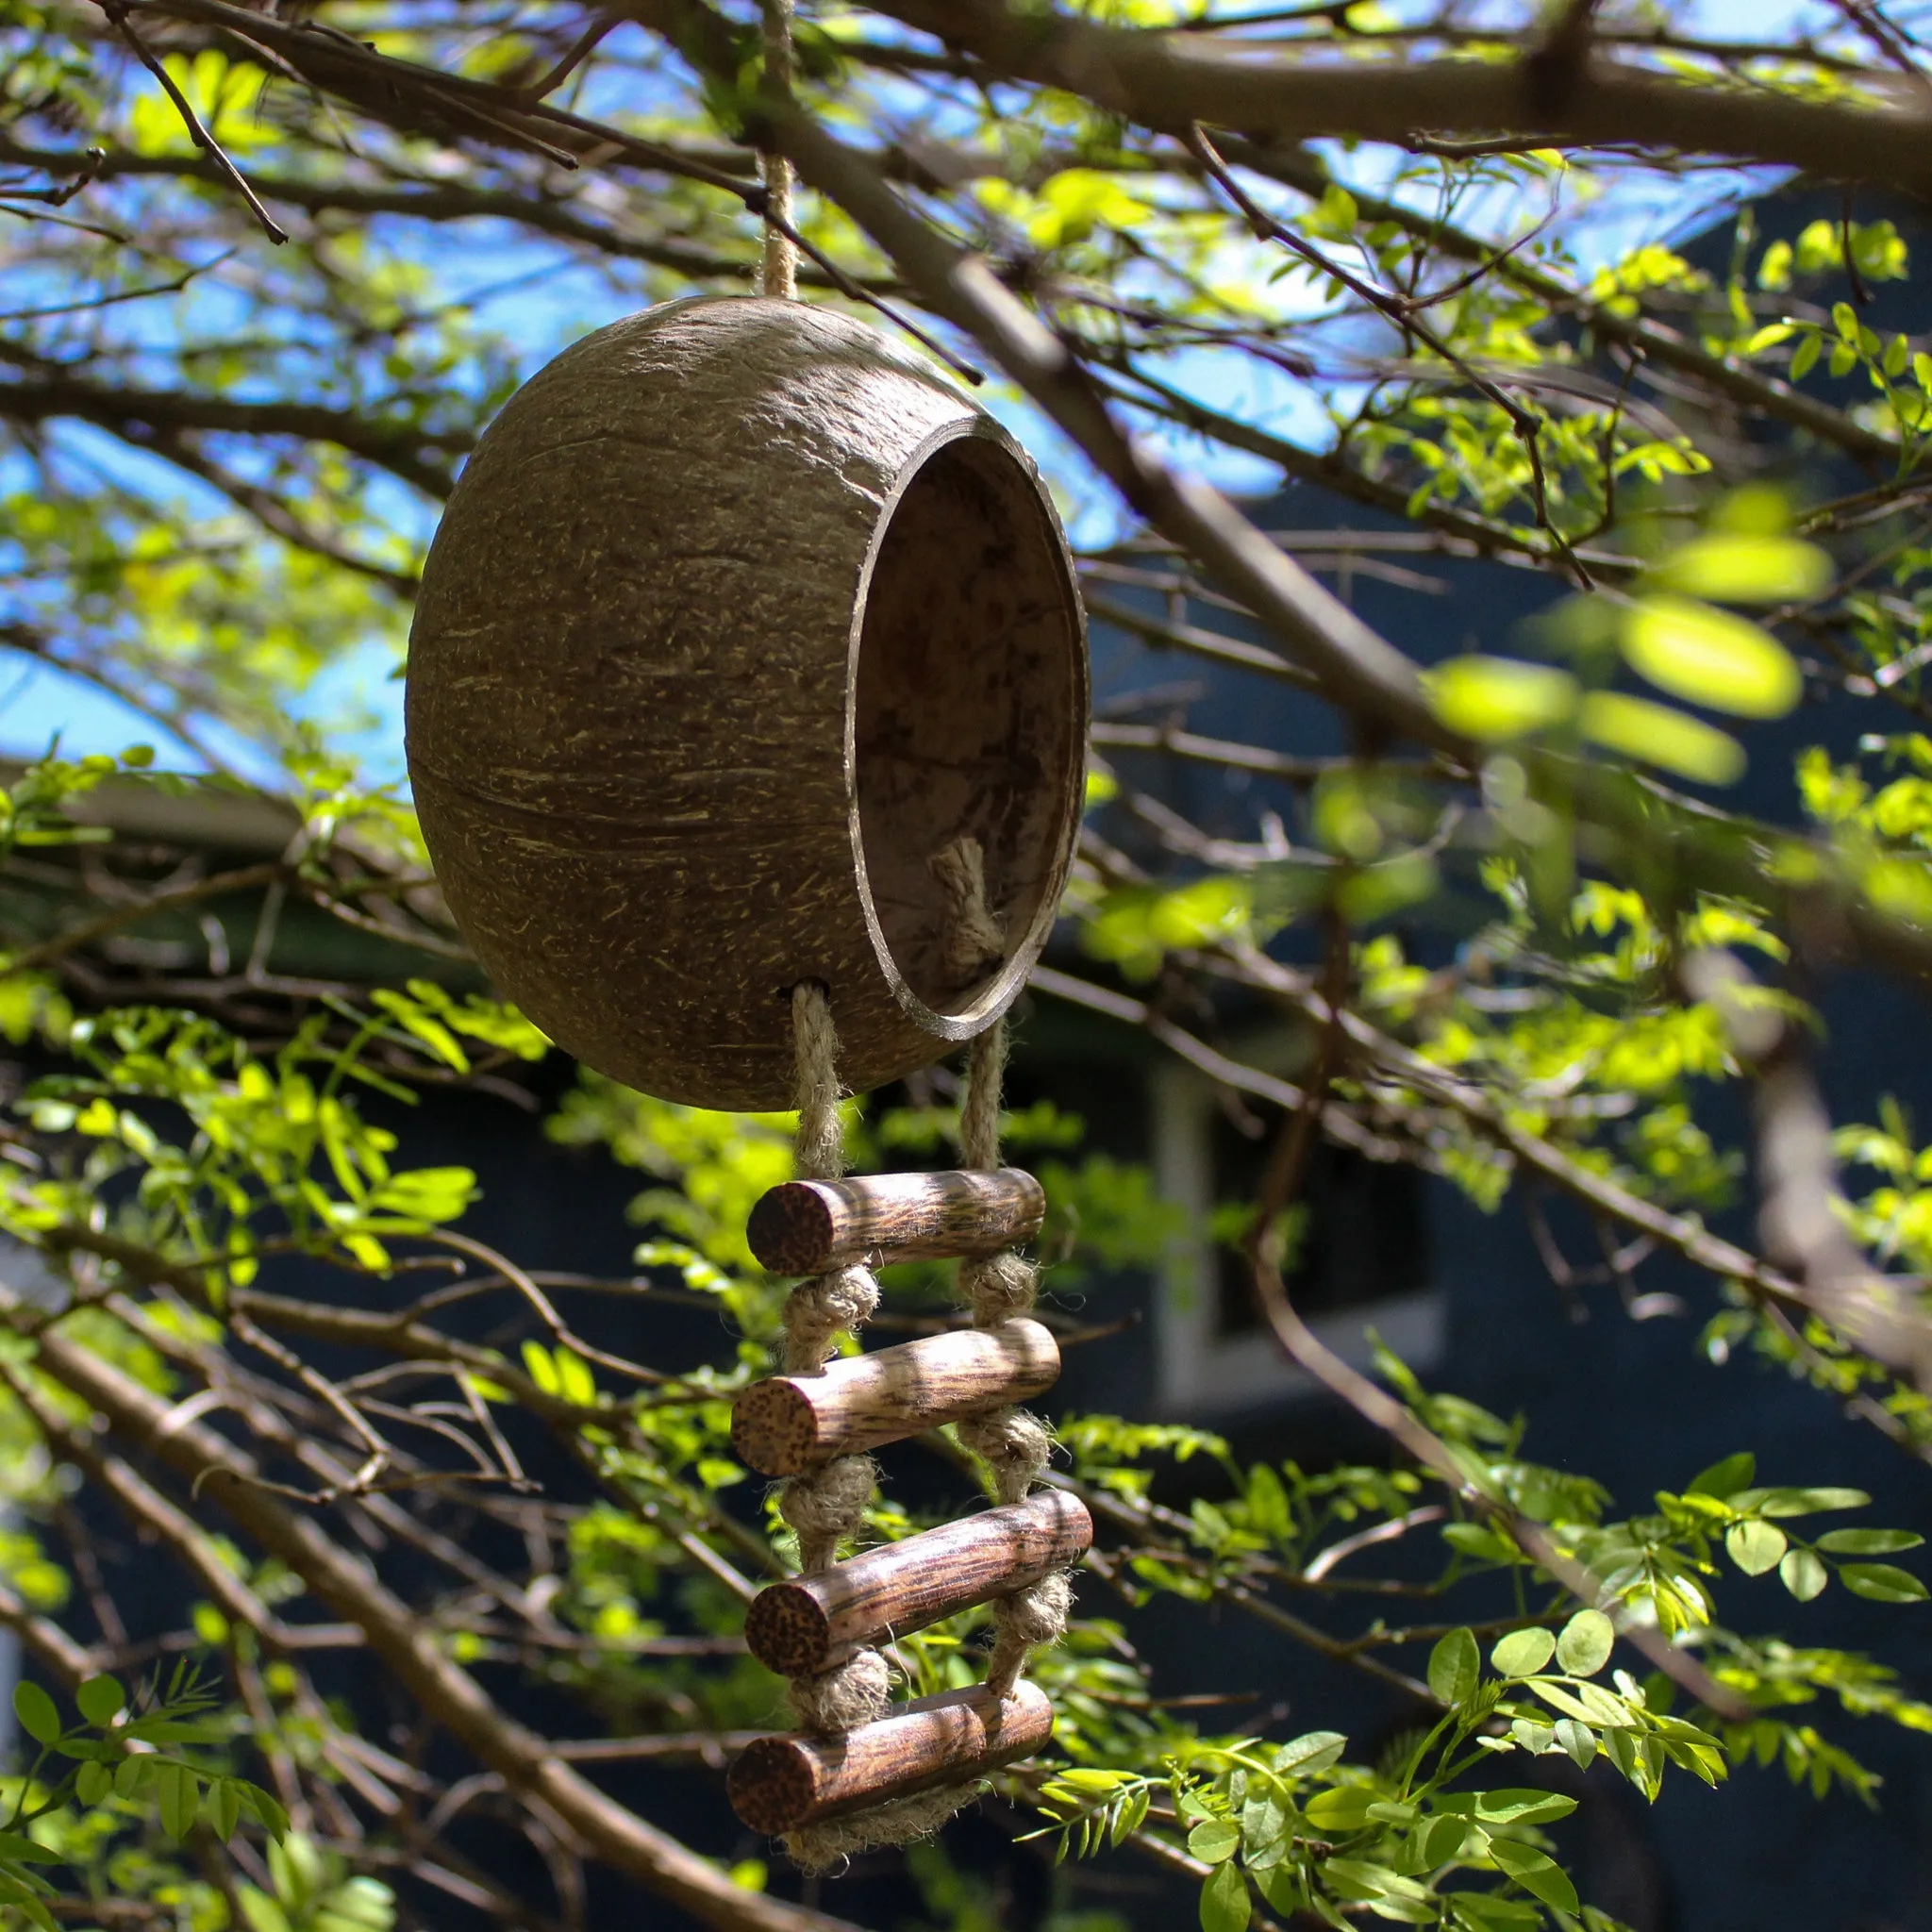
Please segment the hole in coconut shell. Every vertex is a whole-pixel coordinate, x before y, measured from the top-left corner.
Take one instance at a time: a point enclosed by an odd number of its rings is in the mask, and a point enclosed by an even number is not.
[[[1081,620],[1062,540],[1040,481],[999,434],[980,429],[924,452],[900,484],[873,553],[859,619],[852,741],[858,825],[869,924],[894,988],[944,1022],[970,1022],[1000,1001],[1009,968],[1029,966],[1051,925],[1084,777],[1085,669]],[[988,906],[1004,937],[1004,954],[962,983],[948,960],[949,901],[932,873],[931,858],[964,835],[978,840],[984,853]]]

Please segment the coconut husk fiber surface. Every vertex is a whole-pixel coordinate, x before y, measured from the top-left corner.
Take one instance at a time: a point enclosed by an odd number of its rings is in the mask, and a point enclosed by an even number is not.
[[[808,977],[828,987],[846,1086],[860,1091],[926,1064],[1005,1009],[1044,941],[1070,860],[1081,799],[1087,685],[1084,631],[1065,542],[1033,467],[1008,435],[924,360],[867,325],[808,303],[727,297],[669,304],[588,336],[514,395],[471,458],[432,546],[412,633],[406,724],[415,797],[439,878],[459,925],[498,989],[584,1062],[649,1093],[711,1108],[773,1110],[791,1104],[792,1053],[786,989]],[[1005,946],[960,985],[947,953],[948,904],[929,861],[961,837],[984,848],[987,902]]]

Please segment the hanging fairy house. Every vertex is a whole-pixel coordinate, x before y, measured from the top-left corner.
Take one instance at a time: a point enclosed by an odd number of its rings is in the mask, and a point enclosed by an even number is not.
[[[863,1091],[929,1062],[1004,1010],[1045,941],[1071,858],[1083,777],[1086,675],[1083,623],[1065,543],[1038,474],[1006,431],[924,362],[869,327],[805,303],[734,298],[673,303],[591,335],[544,369],[506,406],[467,466],[431,549],[411,641],[407,735],[416,800],[442,889],[480,962],[538,1025],[582,1060],[643,1091],[713,1108],[783,1108],[793,1093],[786,989],[809,977],[830,988],[848,1085]],[[930,858],[964,836],[977,841],[1003,950],[960,984],[945,945],[947,905]]]
[[[1074,850],[1083,783],[1087,675],[1083,621],[1065,540],[1037,472],[1008,433],[921,358],[848,317],[798,302],[733,298],[673,303],[597,332],[555,359],[508,402],[465,469],[431,550],[411,641],[407,717],[409,764],[425,839],[453,914],[497,987],[580,1061],[645,1092],[710,1108],[801,1108],[800,1178],[758,1203],[748,1235],[764,1264],[802,1278],[788,1303],[785,1370],[739,1396],[732,1437],[743,1460],[784,1484],[779,1507],[798,1534],[802,1574],[763,1591],[746,1623],[753,1653],[790,1679],[800,1729],[750,1746],[729,1778],[739,1814],[809,1862],[931,1828],[982,1771],[1041,1748],[1052,1731],[1048,1700],[1021,1675],[1028,1653],[1064,1624],[1068,1572],[1091,1537],[1078,1501],[1037,1487],[1048,1437],[1016,1404],[1045,1390],[1059,1366],[1052,1332],[1030,1317],[1034,1274],[1014,1251],[1040,1228],[1040,1187],[997,1160],[1000,1021],[1047,939]],[[973,1041],[960,1173],[843,1178],[836,1102],[926,1065]],[[873,1490],[869,1449],[950,1421],[988,1466],[993,1507],[839,1561]],[[834,1356],[876,1303],[873,1268],[908,1256],[958,1257],[973,1326],[859,1355]],[[882,1643],[989,1602],[996,1634],[984,1685],[895,1706]]]

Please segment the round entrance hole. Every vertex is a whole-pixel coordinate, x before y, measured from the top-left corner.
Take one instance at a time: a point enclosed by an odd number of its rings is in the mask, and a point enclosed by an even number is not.
[[[854,786],[853,839],[866,921],[891,989],[922,1026],[962,1038],[1007,1002],[1046,941],[1078,831],[1088,692],[1083,618],[1058,518],[1032,466],[991,418],[952,425],[915,455],[902,474],[875,537],[856,615],[849,744]],[[931,860],[963,837],[978,841],[984,856],[987,907],[1004,938],[1003,958],[963,986],[947,965],[951,907]]]

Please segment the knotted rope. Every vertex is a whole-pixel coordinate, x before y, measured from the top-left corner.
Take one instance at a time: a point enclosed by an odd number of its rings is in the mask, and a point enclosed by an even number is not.
[[[986,903],[983,848],[975,839],[962,837],[932,856],[927,866],[947,902],[947,916],[942,941],[942,958],[949,981],[958,990],[964,991],[1004,959],[1005,937]]]
[[[814,983],[800,983],[791,993],[799,1124],[794,1158],[801,1178],[836,1180],[844,1173],[843,1131],[839,1110],[836,1036],[825,989]],[[858,1530],[876,1475],[870,1457],[852,1455],[834,1458],[817,1470],[789,1478],[779,1489],[778,1510],[797,1535],[801,1571],[810,1574],[834,1563],[841,1543]],[[880,1290],[868,1268],[850,1266],[802,1281],[793,1290],[783,1311],[786,1374],[800,1375],[822,1374],[839,1331],[858,1329],[876,1308]],[[792,1680],[789,1695],[799,1723],[816,1732],[840,1734],[884,1714],[888,1700],[887,1662],[878,1651],[864,1647],[831,1671]]]
[[[1033,1650],[1054,1644],[1063,1637],[1073,1597],[1069,1574],[1059,1571],[992,1603],[995,1635],[986,1683],[1002,1697],[1012,1690]],[[958,1438],[987,1462],[999,1504],[1023,1501],[1050,1461],[1053,1436],[1045,1424],[1023,1408],[1008,1407],[958,1424]],[[969,1060],[968,1087],[961,1112],[961,1158],[968,1167],[998,1168],[1001,1099],[1008,1043],[1003,1017],[974,1041]],[[991,1328],[1033,1307],[1039,1291],[1037,1269],[1009,1250],[961,1264],[958,1284],[978,1328]]]
[[[793,988],[792,1006],[799,1122],[795,1158],[800,1178],[835,1180],[844,1173],[843,1130],[839,1112],[836,1034],[824,988],[808,983]],[[808,1873],[820,1872],[862,1850],[908,1843],[936,1832],[973,1794],[958,1787],[888,1801],[858,1814],[799,1828],[783,1837],[788,1856]],[[779,1512],[798,1534],[801,1569],[808,1573],[831,1566],[841,1542],[859,1529],[876,1475],[869,1457],[846,1455],[782,1485]],[[852,1265],[798,1284],[784,1309],[787,1374],[822,1374],[839,1330],[857,1330],[876,1307],[880,1291],[869,1269]],[[791,1680],[788,1695],[801,1726],[822,1734],[839,1735],[883,1716],[889,1707],[889,1669],[883,1653],[866,1646],[831,1671]]]
[[[843,1135],[838,1109],[837,1041],[824,989],[803,983],[792,993],[799,1120],[796,1159],[801,1178],[838,1178],[844,1171]],[[787,1854],[806,1872],[820,1872],[862,1850],[906,1843],[929,1836],[974,1796],[978,1781],[915,1794],[785,1834]],[[829,1566],[841,1541],[858,1529],[876,1474],[869,1457],[848,1455],[783,1485],[779,1511],[798,1534],[802,1570]],[[1004,936],[986,901],[983,851],[977,841],[963,837],[934,856],[929,866],[948,903],[944,955],[949,978],[962,990],[983,976],[1005,957]],[[875,1309],[880,1291],[869,1269],[850,1267],[798,1284],[785,1308],[787,1374],[822,1374],[838,1331],[857,1329]],[[1070,1576],[1062,1571],[993,1602],[995,1635],[986,1683],[1000,1697],[1011,1692],[1031,1652],[1061,1639],[1071,1606]],[[789,1694],[801,1724],[823,1733],[841,1733],[883,1715],[888,1707],[887,1659],[875,1649],[862,1649],[832,1672],[792,1681]],[[1022,1501],[1049,1461],[1053,1439],[1043,1423],[1010,1407],[959,1425],[959,1438],[987,1462],[999,1503]],[[1007,1037],[1003,1019],[974,1040],[961,1117],[961,1158],[968,1167],[996,1169]],[[959,1283],[977,1327],[988,1328],[1034,1307],[1038,1272],[1019,1256],[1008,1251],[961,1265]]]
[[[969,1782],[887,1801],[858,1813],[838,1817],[785,1834],[782,1841],[791,1861],[808,1874],[822,1873],[843,1859],[865,1850],[908,1844],[932,1836],[977,1794],[977,1783]]]

